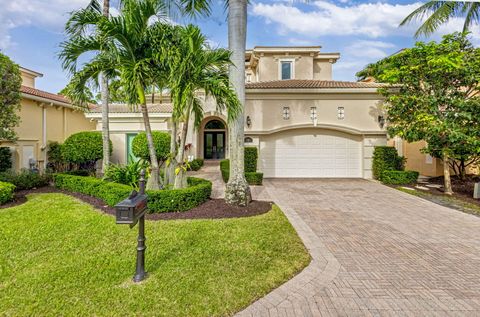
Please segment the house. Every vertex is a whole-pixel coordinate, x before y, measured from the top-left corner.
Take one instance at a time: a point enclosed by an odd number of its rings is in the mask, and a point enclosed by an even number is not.
[[[245,145],[259,148],[258,169],[263,172],[265,177],[345,177],[372,178],[371,161],[374,145],[386,145],[387,136],[383,127],[382,98],[377,92],[377,88],[383,85],[376,83],[333,81],[333,66],[340,57],[340,53],[323,53],[320,46],[277,47],[257,46],[245,53],[246,78]],[[198,130],[190,132],[187,138],[189,156],[207,159],[222,159],[228,157],[228,124],[225,114],[216,111],[214,102],[207,99],[204,106],[205,116]],[[135,134],[144,129],[139,110],[120,105],[112,105],[110,118],[111,139],[114,145],[112,161],[125,164],[131,151],[131,141]],[[153,130],[169,131],[172,106],[168,100],[161,103],[155,99],[149,107]],[[85,116],[97,122],[97,130],[101,131],[101,108],[97,107]]]
[[[94,129],[95,124],[86,119],[83,112],[76,109],[72,106],[68,99],[63,96],[40,90],[35,88],[35,80],[43,75],[35,71],[20,67],[22,80],[21,93],[21,108],[19,112],[20,120],[19,126],[15,129],[17,134],[18,139],[15,143],[9,142],[1,142],[2,147],[9,147],[12,151],[12,156],[13,166],[15,170],[19,170],[23,168],[29,168],[31,163],[35,162],[38,168],[45,169],[47,162],[47,145],[49,141],[63,142],[70,135],[77,132]]]

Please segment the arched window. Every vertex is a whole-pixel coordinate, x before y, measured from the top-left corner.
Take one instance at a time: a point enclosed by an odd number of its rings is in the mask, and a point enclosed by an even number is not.
[[[205,125],[205,129],[208,130],[212,130],[225,129],[225,126],[223,122],[219,120],[211,120]]]

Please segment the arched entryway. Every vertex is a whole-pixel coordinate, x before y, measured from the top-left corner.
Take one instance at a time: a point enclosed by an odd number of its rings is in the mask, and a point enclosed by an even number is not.
[[[203,158],[207,160],[217,160],[226,158],[227,138],[227,130],[226,123],[221,119],[217,117],[213,117],[204,120],[202,140],[203,146]]]

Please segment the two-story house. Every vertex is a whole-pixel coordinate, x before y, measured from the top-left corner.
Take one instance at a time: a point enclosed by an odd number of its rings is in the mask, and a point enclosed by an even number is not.
[[[265,177],[348,177],[371,178],[371,161],[373,146],[386,144],[387,138],[383,125],[382,98],[376,91],[380,84],[374,83],[333,81],[332,76],[334,63],[340,58],[340,53],[323,53],[320,46],[298,47],[272,47],[259,46],[247,51],[245,57],[246,72],[245,145],[259,148],[259,170],[263,172]],[[228,157],[228,128],[225,114],[218,113],[213,102],[206,100],[204,119],[198,131],[191,131],[187,138],[190,156],[208,159],[220,159]],[[133,136],[144,129],[140,113],[118,105],[111,108],[111,126],[114,145],[113,160],[122,163],[127,160]],[[167,103],[149,105],[155,130],[169,130],[172,104]],[[99,106],[86,116],[97,121],[97,129],[101,130],[101,110]]]

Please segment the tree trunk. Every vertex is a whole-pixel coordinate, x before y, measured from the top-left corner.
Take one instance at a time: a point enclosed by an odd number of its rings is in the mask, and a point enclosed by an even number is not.
[[[102,140],[103,148],[102,171],[102,175],[104,175],[109,166],[110,152],[109,126],[109,119],[108,115],[109,113],[108,104],[109,100],[108,80],[103,72],[100,74],[101,90],[102,116]],[[109,16],[109,0],[104,0],[103,5],[103,15],[107,17]]]
[[[448,195],[452,195],[453,193],[451,183],[450,171],[449,160],[448,154],[444,151],[443,152],[443,158],[444,186],[444,193]]]
[[[189,119],[189,115],[187,114],[185,121],[183,124],[181,135],[181,139],[178,151],[178,153],[176,161],[177,161],[179,166],[184,166],[185,157],[185,150],[186,140],[188,129]],[[187,186],[187,182],[186,171],[182,168],[180,168],[179,172],[175,177],[174,187],[175,189],[182,188],[186,188]]]
[[[141,110],[144,122],[148,148],[150,157],[150,166],[151,170],[150,175],[147,182],[147,189],[153,190],[157,190],[161,188],[161,179],[159,173],[159,166],[152,135],[147,106],[146,107],[145,93],[143,87],[140,85],[138,85],[138,91],[140,102]]]
[[[170,163],[168,167],[166,169],[166,184],[171,185],[173,185],[175,180],[175,170],[177,166],[177,162],[176,158],[177,152],[177,144],[176,140],[177,134],[177,124],[176,119],[172,118],[172,129],[171,133],[170,152]]]
[[[465,160],[463,159],[460,160],[459,175],[457,176],[459,176],[461,180],[465,180],[466,178],[466,169]]]
[[[251,199],[250,189],[244,175],[244,119],[245,89],[245,56],[247,16],[247,0],[228,0],[228,32],[229,48],[232,53],[232,60],[233,64],[229,69],[229,79],[240,101],[242,108],[237,118],[229,124],[230,173],[230,177],[226,186],[225,197],[227,203],[240,206],[247,206]]]

